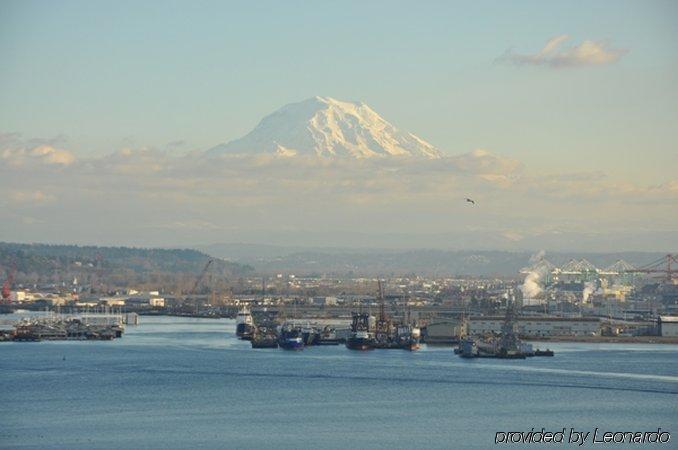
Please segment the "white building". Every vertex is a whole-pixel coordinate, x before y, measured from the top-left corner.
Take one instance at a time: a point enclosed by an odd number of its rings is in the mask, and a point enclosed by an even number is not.
[[[315,305],[322,306],[333,306],[337,305],[337,298],[335,297],[330,297],[332,296],[324,297],[321,296],[317,297],[313,297],[311,302]]]
[[[155,307],[164,307],[165,305],[165,300],[164,298],[156,297],[151,297],[150,299],[149,297],[149,302],[150,306]]]
[[[165,299],[161,297],[157,297],[152,295],[137,295],[125,299],[125,305],[130,306],[138,306],[161,307],[165,307]]]
[[[548,317],[521,317],[516,322],[516,330],[519,335],[531,337],[556,336],[584,336],[588,335],[599,334],[600,330],[600,323],[598,318],[570,318]],[[504,321],[504,317],[471,317],[468,326],[469,335],[481,335],[491,333],[500,333],[502,325]]]
[[[670,337],[678,337],[678,316],[659,316],[659,330],[661,336]]]
[[[460,338],[466,336],[468,323],[467,321],[460,319],[444,319],[435,322],[429,323],[426,328],[426,335],[425,337],[426,343],[436,344],[437,343],[442,344],[455,342]]]
[[[24,291],[12,291],[10,295],[10,301],[13,302],[23,302],[27,300],[26,292]]]
[[[105,297],[100,299],[100,302],[108,306],[124,306],[125,304],[125,298],[123,297]]]

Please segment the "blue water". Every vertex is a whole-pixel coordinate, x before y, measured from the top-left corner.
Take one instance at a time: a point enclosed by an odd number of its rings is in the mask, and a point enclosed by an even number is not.
[[[128,328],[124,338],[109,342],[82,342],[0,343],[0,448],[120,449],[125,448],[368,448],[491,448],[497,431],[528,431],[532,428],[556,430],[573,427],[585,431],[650,431],[659,427],[672,433],[671,443],[661,448],[678,448],[678,345],[551,344],[555,358],[533,358],[520,361],[459,359],[450,348],[429,347],[413,353],[397,350],[354,352],[342,346],[309,348],[300,353],[273,349],[251,350],[249,343],[234,339],[235,326],[232,320],[143,317],[141,325]]]

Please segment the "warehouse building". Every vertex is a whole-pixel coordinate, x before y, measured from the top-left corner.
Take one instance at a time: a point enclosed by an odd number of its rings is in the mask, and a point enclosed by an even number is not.
[[[428,324],[425,330],[424,339],[427,344],[452,344],[457,342],[462,337],[466,336],[467,332],[467,321],[460,319],[445,319]]]
[[[658,321],[659,335],[667,337],[678,337],[678,316],[660,316]]]
[[[519,335],[529,337],[562,336],[588,336],[600,333],[600,322],[598,318],[571,318],[549,317],[520,317],[516,323],[516,330]],[[491,333],[500,333],[502,325],[504,321],[504,317],[472,317],[469,321],[469,335],[481,335]]]

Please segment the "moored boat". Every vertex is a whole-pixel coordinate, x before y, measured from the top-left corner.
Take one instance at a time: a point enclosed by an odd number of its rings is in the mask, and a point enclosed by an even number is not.
[[[351,332],[346,342],[346,347],[353,350],[370,350],[374,348],[374,336],[369,330],[369,315],[364,313],[354,313],[352,319]]]
[[[238,312],[236,320],[236,336],[244,340],[250,340],[253,335],[255,330],[253,317],[249,309],[245,306]]]
[[[251,348],[278,348],[278,339],[277,335],[273,329],[266,327],[258,327],[254,333],[251,340]]]
[[[303,350],[304,346],[304,341],[302,335],[301,330],[293,326],[288,324],[284,324],[281,328],[280,334],[278,340],[278,344],[280,348],[287,350]]]
[[[523,343],[519,338],[515,328],[516,319],[513,302],[509,301],[507,304],[506,314],[500,335],[494,335],[487,337],[474,339],[468,337],[460,341],[459,346],[455,353],[466,358],[473,358],[477,357],[484,358],[517,359],[523,359],[534,356],[553,356],[553,352],[549,350],[544,351],[538,350],[534,351],[531,344]]]
[[[319,335],[319,337],[314,345],[338,345],[343,341],[337,337],[336,330],[327,326],[326,326]]]
[[[307,325],[301,328],[301,336],[303,340],[305,346],[317,345],[319,340],[320,336],[317,330],[312,326],[307,324]]]

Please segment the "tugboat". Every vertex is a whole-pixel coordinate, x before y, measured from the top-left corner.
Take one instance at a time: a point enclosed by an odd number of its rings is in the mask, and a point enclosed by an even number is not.
[[[278,340],[278,344],[280,348],[287,350],[303,350],[304,346],[304,341],[302,335],[301,330],[289,324],[284,324],[281,329],[280,334]]]
[[[253,318],[249,309],[245,305],[238,313],[236,321],[236,336],[244,340],[251,340],[255,330]]]
[[[351,331],[350,335],[345,344],[348,349],[365,351],[366,350],[372,350],[374,347],[374,338],[372,334],[369,330],[369,315],[364,313],[354,313],[352,317]]]
[[[420,328],[414,327],[407,325],[400,325],[397,330],[397,336],[396,338],[400,348],[411,351],[415,351],[420,349]]]
[[[259,349],[260,348],[278,348],[278,338],[275,330],[269,327],[265,327],[257,327],[252,337],[251,342],[251,347]]]
[[[523,343],[519,339],[515,330],[516,317],[513,302],[509,301],[507,305],[506,315],[502,327],[500,336],[486,339],[480,339],[466,338],[461,340],[458,348],[454,352],[464,358],[474,358],[478,357],[508,359],[523,359],[534,356],[553,356],[553,352],[549,350],[543,351],[533,351],[531,345]]]
[[[466,338],[461,340],[457,349],[455,349],[455,353],[465,358],[471,358],[478,357],[479,353],[477,343],[472,338]]]

